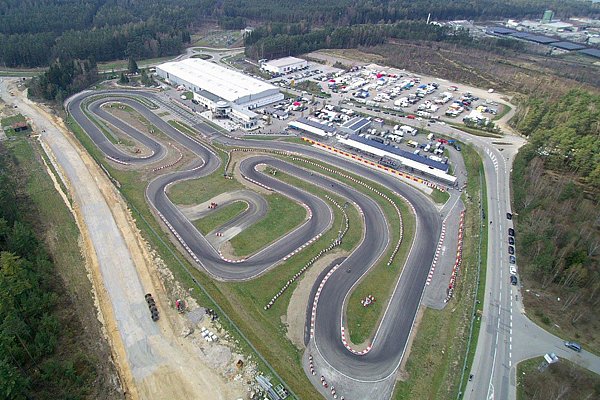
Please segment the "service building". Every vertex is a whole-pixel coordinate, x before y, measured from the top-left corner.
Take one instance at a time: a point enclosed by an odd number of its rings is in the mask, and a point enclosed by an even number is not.
[[[283,58],[272,60],[265,62],[261,65],[261,68],[266,71],[276,74],[284,74],[304,68],[308,66],[308,64],[306,60],[301,59],[293,57],[287,57]]]

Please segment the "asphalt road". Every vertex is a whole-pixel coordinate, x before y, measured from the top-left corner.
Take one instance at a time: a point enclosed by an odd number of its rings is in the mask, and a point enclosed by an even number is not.
[[[389,242],[389,228],[383,213],[376,202],[356,190],[326,176],[310,172],[282,160],[267,156],[254,156],[239,164],[242,174],[306,205],[312,212],[312,218],[291,233],[240,263],[225,262],[178,208],[167,198],[166,189],[172,183],[205,176],[215,171],[220,165],[220,159],[202,143],[181,133],[162,120],[140,103],[124,96],[138,95],[162,105],[162,100],[150,93],[120,91],[103,93],[134,108],[169,137],[196,154],[198,158],[188,169],[159,176],[149,184],[146,194],[149,203],[165,217],[192,251],[201,259],[202,267],[212,275],[220,279],[239,280],[252,278],[277,265],[283,257],[313,237],[329,228],[332,218],[330,206],[318,198],[257,171],[255,167],[259,164],[267,164],[345,198],[357,204],[363,213],[366,238],[342,264],[341,268],[328,281],[319,299],[314,341],[318,350],[336,371],[363,381],[377,381],[390,377],[399,366],[422,294],[440,230],[441,219],[436,209],[426,196],[392,177],[307,146],[284,142],[264,141],[245,141],[222,136],[211,127],[202,123],[194,124],[204,135],[227,145],[289,151],[311,158],[325,161],[343,171],[350,172],[379,183],[403,195],[414,207],[417,220],[415,243],[384,317],[373,342],[373,349],[365,356],[354,355],[344,348],[340,339],[340,332],[343,321],[343,306],[350,289],[384,252]],[[69,99],[68,110],[103,152],[112,158],[131,164],[158,162],[162,157],[161,145],[151,139],[143,139],[131,126],[121,126],[122,130],[155,152],[150,156],[140,160],[125,154],[111,144],[82,111],[82,103],[87,98],[101,93],[87,92]],[[99,109],[102,102],[110,101],[108,97],[90,103],[88,110],[98,118],[118,127],[119,122]]]

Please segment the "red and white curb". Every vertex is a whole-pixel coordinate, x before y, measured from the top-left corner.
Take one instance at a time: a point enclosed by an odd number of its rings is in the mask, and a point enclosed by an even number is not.
[[[443,244],[445,236],[445,231],[446,227],[444,222],[442,225],[440,237],[438,243],[433,261],[427,278],[426,285],[430,285],[432,280],[435,269],[440,256],[441,250],[441,248]]]
[[[458,233],[458,237],[457,252],[455,264],[452,271],[448,288],[448,294],[445,302],[447,302],[452,298],[457,276],[462,262],[463,237],[464,235],[464,227],[465,211],[463,210],[461,214]]]
[[[199,264],[200,264],[200,260],[199,259],[196,255],[189,247],[174,228],[173,227],[162,214],[158,210],[157,213],[163,222],[177,239],[184,248],[193,259]]]
[[[370,344],[363,350],[362,351],[358,351],[353,349],[352,348],[346,339],[345,334],[345,330],[343,326],[341,328],[341,338],[342,342],[347,350],[356,355],[366,355],[372,349],[372,345]]]
[[[166,168],[169,168],[175,165],[180,162],[183,158],[183,153],[175,146],[170,143],[169,144],[169,145],[179,152],[179,156],[177,160],[169,164],[154,168],[152,171],[155,172],[159,171]]]
[[[131,165],[130,163],[119,160],[116,159],[108,155],[105,155],[106,158],[116,163],[123,165]]]

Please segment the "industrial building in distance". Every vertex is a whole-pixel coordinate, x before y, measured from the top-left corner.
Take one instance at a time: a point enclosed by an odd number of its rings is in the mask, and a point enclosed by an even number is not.
[[[276,59],[264,62],[261,64],[261,68],[266,71],[275,74],[285,74],[302,69],[308,67],[308,62],[305,60],[293,57],[283,57],[285,58]]]
[[[245,129],[252,129],[258,125],[258,116],[251,110],[283,100],[284,96],[277,87],[265,82],[239,72],[202,59],[190,58],[181,61],[164,63],[156,67],[156,74],[171,84],[181,86],[193,93],[194,100],[211,110],[217,118],[230,118]]]

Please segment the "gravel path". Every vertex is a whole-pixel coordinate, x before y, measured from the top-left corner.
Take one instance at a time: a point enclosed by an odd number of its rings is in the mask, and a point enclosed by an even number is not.
[[[50,149],[56,165],[67,179],[67,183],[73,199],[76,218],[83,235],[88,259],[90,263],[103,320],[125,388],[131,398],[175,399],[230,399],[239,397],[244,394],[240,385],[226,384],[223,379],[195,356],[192,343],[179,337],[182,321],[170,306],[146,248],[121,197],[91,158],[66,129],[63,122],[21,95],[11,99],[23,114],[31,118],[34,129],[41,133],[41,139]],[[162,317],[158,323],[152,322],[144,297],[147,292],[153,293]]]

